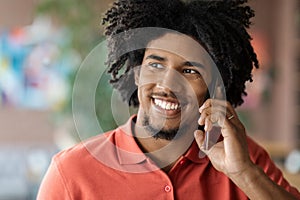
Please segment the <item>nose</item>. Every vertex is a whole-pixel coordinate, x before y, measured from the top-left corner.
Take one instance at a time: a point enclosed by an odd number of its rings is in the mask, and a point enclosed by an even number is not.
[[[161,86],[165,87],[172,91],[176,93],[179,93],[183,91],[184,90],[184,86],[186,81],[184,77],[176,70],[172,68],[167,69],[161,78],[160,85]]]

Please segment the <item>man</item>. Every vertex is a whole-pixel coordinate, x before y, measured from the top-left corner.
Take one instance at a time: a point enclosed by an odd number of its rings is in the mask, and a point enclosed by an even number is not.
[[[106,14],[103,22],[108,23],[106,34],[109,38],[109,52],[108,59],[109,71],[112,75],[111,83],[119,90],[124,100],[134,106],[138,106],[137,115],[132,116],[126,124],[110,132],[94,137],[56,155],[51,164],[39,191],[38,199],[217,199],[300,199],[300,193],[288,183],[263,149],[247,136],[243,126],[233,108],[243,103],[242,97],[245,93],[245,82],[251,79],[251,69],[259,65],[250,42],[250,37],[246,30],[250,24],[250,18],[254,16],[253,11],[247,6],[242,5],[247,1],[195,1],[184,2],[180,0],[118,0]],[[119,74],[124,67],[124,73]]]

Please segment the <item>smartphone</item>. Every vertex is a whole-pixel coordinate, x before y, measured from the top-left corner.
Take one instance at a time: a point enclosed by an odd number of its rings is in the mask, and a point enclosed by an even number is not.
[[[206,131],[205,133],[204,148],[205,150],[209,150],[218,140],[221,134],[221,129],[219,126],[215,125],[213,125],[213,127],[210,131]],[[223,82],[221,82],[220,78],[216,78],[216,79],[213,83],[211,93],[211,98],[214,99],[220,99],[220,100],[224,99],[225,94],[223,89],[222,86],[224,87]]]

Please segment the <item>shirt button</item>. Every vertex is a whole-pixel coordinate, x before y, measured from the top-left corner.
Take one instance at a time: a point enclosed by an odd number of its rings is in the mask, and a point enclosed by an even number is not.
[[[180,165],[183,165],[185,162],[185,160],[181,160],[180,163]]]
[[[167,192],[170,192],[171,191],[171,187],[168,185],[166,185],[164,189],[166,193]]]

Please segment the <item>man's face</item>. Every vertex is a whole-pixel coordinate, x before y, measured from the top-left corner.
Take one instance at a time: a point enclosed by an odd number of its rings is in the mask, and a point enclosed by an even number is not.
[[[138,113],[137,124],[141,126],[145,126],[149,133],[155,137],[169,140],[173,139],[179,129],[189,127],[192,123],[196,124],[199,116],[198,109],[204,102],[208,91],[207,85],[211,82],[211,74],[212,62],[206,51],[194,40],[186,36],[173,33],[167,33],[161,37],[150,42],[147,46],[140,70],[136,70],[136,83],[138,87],[138,96],[140,104]]]

